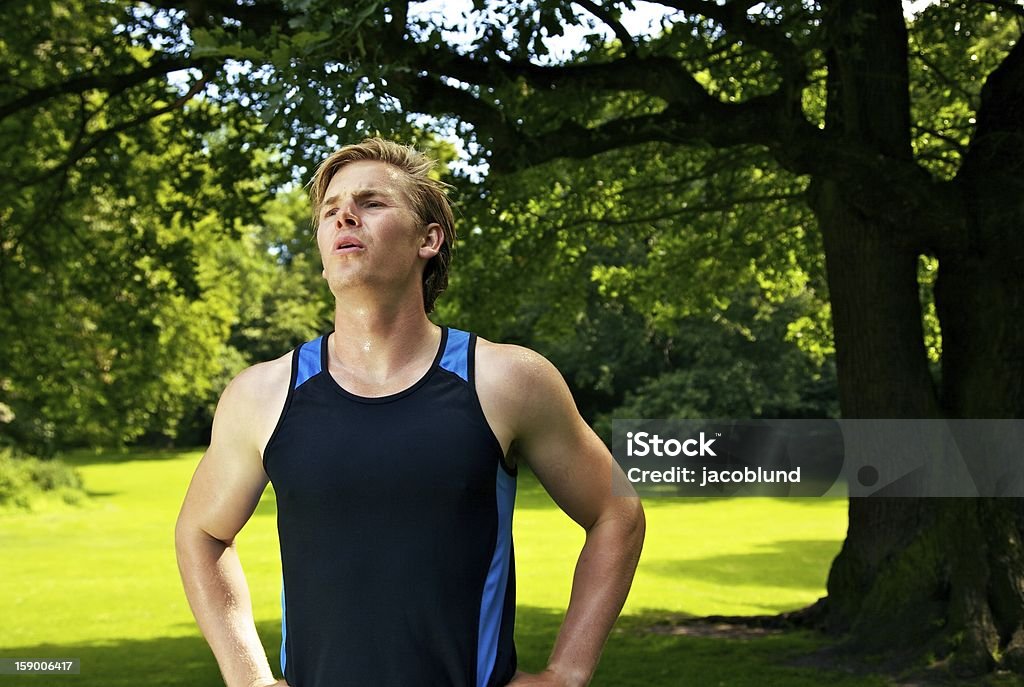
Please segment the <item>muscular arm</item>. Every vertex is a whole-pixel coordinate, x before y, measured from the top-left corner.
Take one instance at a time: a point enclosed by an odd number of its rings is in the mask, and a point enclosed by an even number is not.
[[[500,440],[515,441],[518,451],[559,506],[586,531],[586,540],[577,562],[568,609],[545,672],[539,676],[523,676],[513,681],[513,685],[586,685],[592,677],[605,642],[627,596],[639,557],[644,535],[644,514],[638,497],[613,495],[612,480],[616,479],[616,493],[623,493],[629,485],[604,445],[580,416],[567,386],[555,368],[541,356],[526,349],[482,343],[477,354],[481,370],[493,370],[477,377],[483,407]]]
[[[178,564],[187,597],[198,624],[213,652],[228,687],[260,687],[285,683],[275,681],[255,627],[248,586],[234,544],[235,537],[252,514],[268,481],[262,465],[262,449],[276,421],[275,409],[280,413],[287,388],[289,371],[286,358],[247,369],[229,385],[222,396],[215,415],[210,446],[197,467],[177,520],[175,538]]]

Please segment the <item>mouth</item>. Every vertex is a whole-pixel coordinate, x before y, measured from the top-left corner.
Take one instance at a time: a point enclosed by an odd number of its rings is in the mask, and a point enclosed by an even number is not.
[[[359,252],[365,249],[365,246],[359,241],[353,237],[349,236],[343,236],[336,239],[333,246],[333,254],[343,254]]]

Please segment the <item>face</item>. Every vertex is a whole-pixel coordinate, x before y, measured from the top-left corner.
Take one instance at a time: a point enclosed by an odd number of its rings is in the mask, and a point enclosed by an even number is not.
[[[409,289],[420,284],[425,263],[437,253],[441,245],[441,230],[438,224],[425,225],[417,217],[407,193],[408,180],[400,170],[383,162],[360,161],[347,164],[333,175],[318,213],[317,241],[324,269],[323,273],[336,297],[352,288],[367,287],[374,289]]]

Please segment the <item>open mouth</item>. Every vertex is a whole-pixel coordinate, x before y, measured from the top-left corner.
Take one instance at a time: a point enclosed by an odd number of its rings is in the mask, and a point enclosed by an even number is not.
[[[335,241],[333,251],[335,253],[347,253],[360,251],[365,248],[363,244],[352,237],[344,236],[346,237],[340,237]]]

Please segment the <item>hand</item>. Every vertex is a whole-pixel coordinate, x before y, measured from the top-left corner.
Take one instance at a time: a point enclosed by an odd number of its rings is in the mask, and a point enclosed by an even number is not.
[[[290,687],[286,681],[283,677],[282,679],[269,683],[264,683],[254,684],[253,687]]]
[[[532,674],[521,671],[517,671],[512,680],[508,683],[507,687],[570,687],[570,683],[565,679],[553,671],[549,669],[537,674]]]

